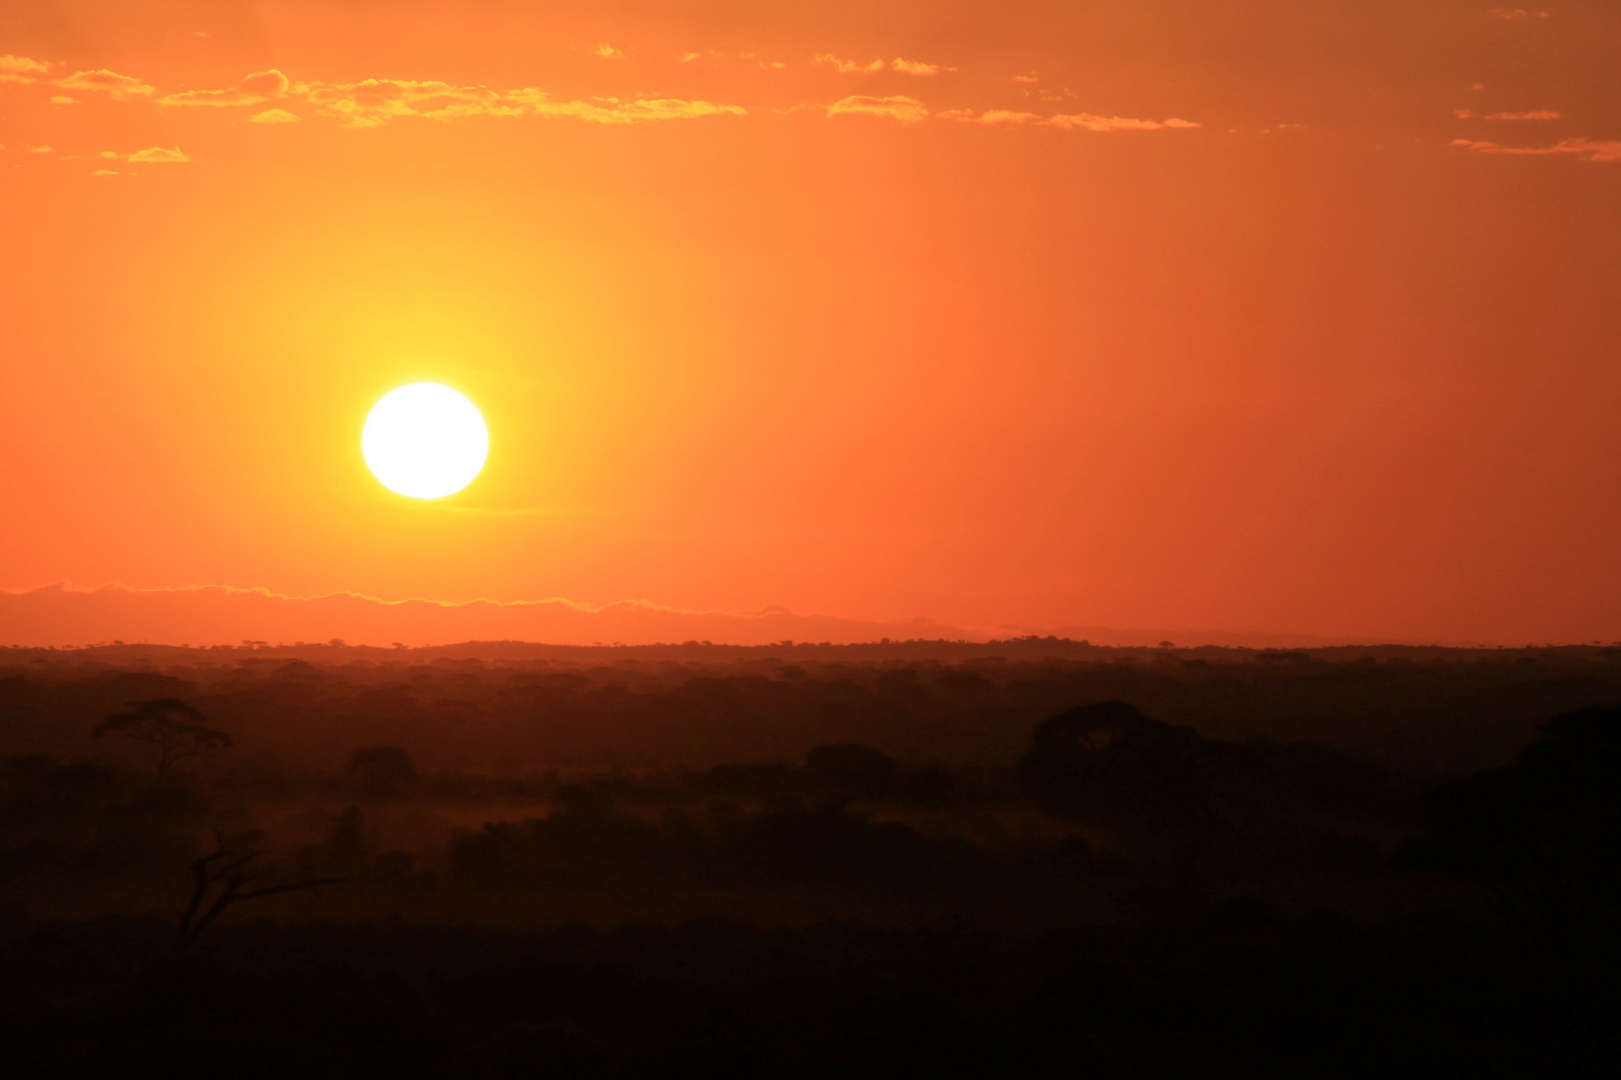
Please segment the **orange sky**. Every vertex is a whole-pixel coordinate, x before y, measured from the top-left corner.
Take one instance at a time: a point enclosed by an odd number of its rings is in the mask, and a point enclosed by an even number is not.
[[[1152,626],[1517,643],[1621,638],[1621,63],[1621,9],[1609,1],[1523,9],[1432,2],[934,3],[62,2],[0,4],[0,587],[232,585],[298,595],[623,601],[746,612],[770,605],[870,621],[927,615],[959,626]],[[364,471],[358,433],[370,404],[395,385],[427,379],[454,385],[484,409],[492,435],[488,469],[468,490],[433,504],[390,495]]]

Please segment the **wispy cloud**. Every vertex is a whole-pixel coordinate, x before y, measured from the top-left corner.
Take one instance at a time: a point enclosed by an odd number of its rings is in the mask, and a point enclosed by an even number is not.
[[[625,124],[694,118],[717,115],[744,115],[747,111],[741,106],[713,103],[701,100],[640,98],[627,100],[612,98],[600,98],[587,101],[560,101],[539,90],[512,91],[506,98],[534,115],[553,117],[566,117],[604,124]]]
[[[1493,17],[1503,20],[1519,20],[1532,17],[1545,19],[1551,17],[1547,11],[1529,11],[1522,9],[1491,8],[1488,14]]]
[[[188,155],[177,148],[166,148],[154,146],[128,155],[126,160],[135,163],[187,163],[191,161]]]
[[[340,119],[346,126],[358,128],[377,127],[399,118],[445,119],[479,115],[521,115],[524,110],[505,101],[505,94],[479,87],[457,87],[445,82],[369,79],[347,84],[301,84],[298,88],[302,97],[322,114]]]
[[[1065,130],[1081,129],[1093,132],[1150,131],[1165,129],[1191,129],[1201,127],[1198,123],[1173,117],[1161,121],[1120,117],[1116,116],[1108,117],[1085,113],[1055,115],[1043,123]]]
[[[854,60],[844,60],[830,54],[819,54],[814,57],[814,64],[831,67],[841,74],[865,74],[881,72],[887,69],[913,76],[925,77],[937,75],[942,71],[953,71],[957,69],[923,61],[897,58],[887,63],[881,58],[864,63]]]
[[[605,42],[601,42],[592,51],[594,55],[604,59],[622,60],[625,59],[625,53],[621,50]]]
[[[896,58],[892,63],[892,70],[909,75],[924,77],[937,75],[942,71],[952,71],[956,69],[942,67],[941,65],[919,61]]]
[[[1486,115],[1482,119],[1496,121],[1551,120],[1564,119],[1564,115],[1556,111],[1544,109],[1540,110],[1513,112],[1502,112]]]
[[[825,107],[828,117],[843,115],[867,115],[887,117],[908,124],[928,118],[929,111],[920,101],[906,96],[877,97],[857,95],[845,98]]]
[[[841,73],[849,74],[858,73],[872,73],[885,70],[887,64],[881,59],[876,59],[865,64],[852,60],[842,60],[830,54],[819,54],[814,57],[814,64],[829,66]]]
[[[0,56],[0,75],[10,75],[15,78],[5,81],[32,81],[28,76],[45,74],[50,70],[51,64],[26,57],[6,54]]]
[[[333,119],[352,129],[376,128],[403,119],[447,121],[467,117],[505,118],[531,116],[620,125],[748,113],[743,106],[684,98],[634,97],[560,98],[538,88],[498,89],[432,80],[368,79],[347,83],[294,82],[277,69],[251,73],[234,86],[222,89],[188,89],[157,97],[154,88],[138,78],[104,70],[78,72],[53,81],[60,88],[102,93],[121,101],[152,101],[165,106],[252,106],[272,102],[298,108],[269,107],[250,116],[250,122],[264,125],[291,124],[313,115]],[[989,127],[1041,126],[1101,133],[1199,128],[1199,123],[1174,117],[1161,120],[1081,113],[1048,116],[1014,109],[955,109],[937,114],[939,118]],[[922,101],[907,95],[856,95],[825,105],[807,104],[796,108],[818,110],[827,116],[874,116],[912,125],[934,115]],[[928,62],[900,58],[862,63],[821,53],[815,61],[843,73],[894,71],[911,76],[932,76],[955,69]],[[190,159],[178,149],[151,148],[126,156],[109,152],[106,156],[143,163],[181,163]],[[26,58],[7,57],[9,69],[37,73],[42,65]],[[624,56],[620,51],[603,42],[595,52],[610,59]],[[1496,119],[1544,119],[1543,113],[1501,114]],[[682,54],[682,61],[697,59],[698,53]],[[1033,82],[1035,74],[1015,78]]]
[[[1518,147],[1504,146],[1494,142],[1459,139],[1453,140],[1450,145],[1463,148],[1472,153],[1530,156],[1571,154],[1580,156],[1585,160],[1597,162],[1608,162],[1621,161],[1621,140],[1600,142],[1582,138],[1564,139],[1550,147]]]
[[[251,74],[235,87],[221,90],[193,90],[169,94],[159,99],[159,104],[175,106],[234,106],[258,104],[272,99],[284,97],[288,92],[291,83],[283,73],[275,69]]]
[[[982,112],[971,110],[951,110],[936,114],[938,118],[991,126],[1013,126],[1041,122],[1042,117],[1038,114],[1006,110],[986,110]]]
[[[64,89],[85,92],[104,92],[113,99],[123,101],[147,98],[155,93],[155,88],[136,77],[122,75],[105,69],[91,71],[83,71],[55,80],[55,85]]]
[[[573,118],[597,123],[624,124],[727,114],[743,114],[746,110],[739,106],[683,99],[621,99],[559,100],[535,88],[501,91],[480,87],[460,87],[441,82],[372,79],[357,83],[332,85],[314,84],[297,86],[298,93],[321,113],[338,118],[348,127],[371,128],[402,118],[444,120],[474,116],[511,117],[527,115]]]
[[[53,81],[61,89],[103,93],[120,102],[154,100],[163,106],[252,106],[274,101],[308,105],[319,115],[334,118],[351,128],[373,128],[403,118],[443,120],[474,116],[497,117],[537,116],[564,117],[605,124],[627,124],[747,112],[742,106],[687,99],[642,97],[630,98],[603,97],[580,100],[559,99],[537,88],[499,90],[478,86],[460,86],[440,81],[369,79],[348,83],[294,83],[279,70],[272,69],[251,74],[232,88],[183,90],[154,98],[155,89],[140,79],[107,70],[83,71]],[[301,118],[284,108],[271,108],[257,114],[250,121],[263,124],[295,123]],[[27,58],[7,57],[8,72],[19,81],[32,81],[18,71],[37,72],[43,67]]]

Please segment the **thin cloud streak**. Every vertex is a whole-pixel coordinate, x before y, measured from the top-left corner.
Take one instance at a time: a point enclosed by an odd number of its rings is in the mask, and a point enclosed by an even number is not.
[[[401,118],[444,120],[475,116],[502,117],[534,116],[565,117],[603,124],[625,124],[746,113],[744,107],[703,101],[669,98],[623,100],[609,97],[586,100],[558,100],[542,90],[530,88],[500,92],[481,87],[461,87],[439,81],[370,80],[347,84],[300,84],[295,90],[303,100],[324,115],[338,119],[349,128],[374,128]]]
[[[937,118],[990,126],[1015,126],[1042,122],[1042,117],[1038,114],[1008,110],[988,110],[981,112],[969,110],[952,110],[937,114]]]
[[[855,95],[843,99],[825,107],[828,117],[844,115],[866,115],[890,118],[905,124],[915,123],[927,118],[930,112],[923,103],[913,98],[899,95],[882,97]]]
[[[1101,133],[1124,131],[1153,131],[1165,129],[1192,129],[1200,127],[1199,123],[1173,117],[1160,121],[1113,116],[1107,117],[1091,114],[1057,114],[1043,123],[1065,130],[1081,129]]]
[[[621,125],[722,115],[746,115],[749,110],[740,105],[673,97],[560,99],[536,87],[502,90],[430,80],[367,79],[348,83],[294,82],[278,69],[252,73],[232,88],[180,90],[157,98],[155,89],[141,80],[106,70],[78,72],[54,82],[59,87],[103,93],[119,101],[148,101],[167,107],[245,107],[276,101],[303,105],[352,129],[372,129],[403,119],[449,120],[470,117],[523,117],[570,118],[592,123]],[[931,116],[984,126],[1044,126],[1101,133],[1199,128],[1199,123],[1174,117],[1160,120],[1080,113],[1048,116],[1011,109],[954,109],[934,114],[924,102],[906,95],[851,95],[827,105],[805,105],[777,111],[820,110],[828,117],[860,115],[880,117],[911,125]],[[814,61],[843,73],[872,73],[891,70],[912,76],[930,76],[957,69],[906,58],[864,63],[819,53]],[[284,108],[270,108],[250,117],[250,122],[266,125],[296,123],[302,118]],[[8,57],[12,69],[38,71],[42,65],[27,58]],[[598,46],[597,55],[619,60],[625,54],[609,46]],[[144,160],[180,161],[185,157],[159,156],[155,147]],[[1541,118],[1529,112],[1518,118]]]
[[[279,70],[272,69],[251,74],[236,87],[223,90],[195,90],[173,93],[159,99],[158,104],[173,106],[233,106],[259,104],[287,95],[290,85],[289,79]]]
[[[105,69],[90,71],[81,71],[56,80],[54,85],[67,90],[104,93],[114,100],[125,101],[149,98],[156,93],[155,88],[136,77],[122,75]]]
[[[1579,155],[1585,160],[1595,162],[1608,162],[1621,161],[1621,140],[1597,142],[1583,138],[1565,139],[1550,147],[1511,147],[1488,141],[1473,141],[1465,139],[1455,139],[1449,145],[1466,149],[1472,153],[1525,156],[1560,155]]]
[[[136,163],[162,163],[166,164],[177,163],[187,163],[191,161],[190,157],[178,148],[164,148],[155,146],[129,154],[126,160]]]

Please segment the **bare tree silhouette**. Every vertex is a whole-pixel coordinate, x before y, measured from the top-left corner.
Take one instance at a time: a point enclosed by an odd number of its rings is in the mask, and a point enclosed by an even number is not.
[[[95,737],[113,734],[156,745],[159,749],[158,773],[164,773],[178,760],[231,748],[233,741],[228,734],[210,728],[206,717],[194,707],[179,699],[162,698],[127,703],[126,712],[113,714],[92,730]]]
[[[255,881],[262,880],[263,871],[250,868],[250,864],[264,855],[264,851],[252,850],[239,854],[231,850],[222,834],[216,833],[216,851],[192,862],[189,868],[195,882],[190,902],[181,914],[174,952],[183,952],[196,942],[203,932],[236,903],[289,892],[314,889],[323,885],[343,883],[345,878],[314,878],[250,888]]]

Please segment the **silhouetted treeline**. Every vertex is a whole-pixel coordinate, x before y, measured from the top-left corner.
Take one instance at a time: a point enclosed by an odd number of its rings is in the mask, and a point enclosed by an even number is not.
[[[832,662],[767,655],[734,662],[619,659],[613,662],[451,659],[414,663],[409,649],[395,662],[345,658],[352,652],[388,656],[388,651],[326,648],[324,662],[261,656],[262,650],[167,650],[179,660],[130,669],[91,659],[103,651],[0,651],[0,741],[12,751],[76,758],[107,749],[90,742],[90,730],[133,700],[177,699],[199,709],[239,743],[237,755],[293,768],[335,768],[359,745],[401,745],[433,769],[516,775],[529,770],[702,766],[731,761],[790,761],[814,745],[862,742],[910,764],[1010,766],[1020,757],[1033,725],[1074,705],[1113,699],[1131,702],[1153,717],[1220,739],[1326,743],[1407,779],[1471,773],[1506,760],[1530,741],[1536,724],[1569,709],[1621,700],[1621,649],[1592,647],[1541,650],[1339,649],[1299,652],[1101,649],[1037,640],[1017,642],[1030,658],[979,655],[952,662],[935,659]],[[1041,649],[1089,653],[1097,659],[1040,657]],[[607,661],[635,650],[574,650]]]

